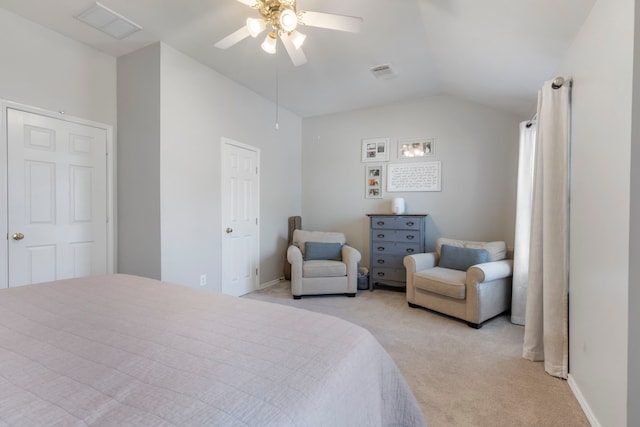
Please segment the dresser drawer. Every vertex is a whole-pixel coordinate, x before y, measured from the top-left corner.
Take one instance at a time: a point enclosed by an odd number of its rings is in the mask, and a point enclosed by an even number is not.
[[[420,240],[421,234],[419,230],[389,230],[382,229],[378,230],[372,230],[372,238],[374,242],[419,242]]]
[[[371,251],[373,256],[386,255],[384,254],[393,255],[397,255],[402,257],[413,254],[420,253],[422,250],[422,245],[419,243],[411,243],[389,242],[377,242],[373,241]]]
[[[378,254],[374,254],[371,258],[371,263],[372,263],[371,267],[375,268],[376,267],[386,267],[403,268],[403,263],[404,255],[388,255],[386,254],[382,255]]]
[[[381,229],[410,230],[420,230],[421,219],[416,218],[412,217],[400,216],[377,216],[375,217],[371,217],[371,229],[374,230]]]
[[[401,282],[406,282],[406,273],[405,269],[395,268],[385,268],[373,267],[372,272],[370,279],[374,284],[376,280],[389,280]]]

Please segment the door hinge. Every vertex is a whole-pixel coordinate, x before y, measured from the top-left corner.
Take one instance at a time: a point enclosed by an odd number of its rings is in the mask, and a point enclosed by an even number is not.
[[[257,217],[255,223],[256,221],[256,225],[258,225],[258,219]]]
[[[256,267],[255,273],[257,277],[258,275],[258,269]]]

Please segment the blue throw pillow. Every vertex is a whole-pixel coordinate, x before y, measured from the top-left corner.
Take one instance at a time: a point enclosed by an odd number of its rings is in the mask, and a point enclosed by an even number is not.
[[[486,249],[466,248],[443,244],[441,247],[441,251],[439,263],[440,267],[466,271],[471,266],[489,261],[489,253]]]
[[[317,242],[307,241],[305,244],[305,251],[304,260],[332,260],[341,261],[341,251],[342,245],[341,243]]]

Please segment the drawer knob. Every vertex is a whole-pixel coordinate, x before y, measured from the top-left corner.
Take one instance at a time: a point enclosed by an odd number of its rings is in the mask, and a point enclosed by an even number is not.
[[[414,222],[410,221],[405,224],[408,226],[413,226],[414,224]]]
[[[377,247],[378,251],[384,251],[385,249],[385,247],[378,247],[378,249]]]
[[[407,235],[406,238],[408,240],[413,240],[414,238],[414,236],[412,235]]]
[[[385,275],[385,273],[383,272],[379,272],[376,274],[380,277],[386,276]]]
[[[378,225],[382,226],[383,225],[386,223],[383,221],[378,221],[377,224]]]
[[[377,262],[379,264],[383,264],[386,262],[382,259],[378,259]]]
[[[405,250],[409,253],[413,253],[415,250],[412,248],[408,248]]]
[[[383,238],[386,236],[383,234],[378,234],[377,237],[379,238]]]

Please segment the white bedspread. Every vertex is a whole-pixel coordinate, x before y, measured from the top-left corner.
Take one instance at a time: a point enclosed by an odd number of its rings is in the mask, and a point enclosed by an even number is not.
[[[80,426],[85,425],[118,426],[144,425],[151,426],[422,426],[425,422],[415,399],[393,361],[370,333],[362,328],[337,318],[279,305],[227,296],[134,276],[114,275],[55,282],[0,290],[0,426]]]

